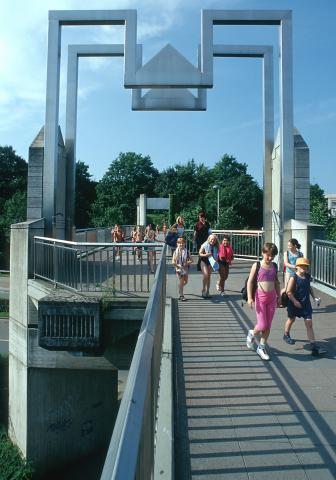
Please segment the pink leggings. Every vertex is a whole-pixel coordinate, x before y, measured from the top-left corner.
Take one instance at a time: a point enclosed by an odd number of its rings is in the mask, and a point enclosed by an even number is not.
[[[277,295],[275,290],[265,292],[258,288],[256,292],[255,299],[255,305],[257,320],[257,324],[256,326],[259,331],[263,331],[271,328],[271,326],[275,311],[277,303]]]

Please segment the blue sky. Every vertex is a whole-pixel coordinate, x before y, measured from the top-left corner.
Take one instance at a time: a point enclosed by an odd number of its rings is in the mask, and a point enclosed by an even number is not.
[[[131,91],[123,89],[123,59],[109,59],[80,59],[77,137],[77,158],[87,163],[94,178],[98,181],[120,152],[132,151],[150,156],[155,167],[161,170],[177,163],[183,163],[192,158],[197,162],[211,166],[226,153],[234,156],[238,161],[247,163],[249,172],[262,184],[262,72],[261,59],[214,59],[214,88],[208,91],[208,108],[206,112],[131,112]],[[169,42],[195,65],[197,46],[200,42],[201,9],[289,9],[293,11],[294,107],[294,122],[310,148],[311,168],[311,183],[317,183],[328,193],[336,193],[335,157],[336,119],[336,0],[223,0],[219,1],[179,0],[127,0],[101,1],[91,0],[86,7],[90,9],[120,9],[135,8],[138,12],[138,42],[143,44],[144,61],[147,61]],[[0,25],[0,145],[12,145],[18,154],[27,160],[29,146],[44,122],[47,46],[48,10],[65,9],[84,9],[87,5],[82,0],[10,0],[2,3]],[[60,113],[60,123],[64,135],[67,45],[73,43],[123,43],[124,27],[65,27],[62,34],[62,67]],[[251,27],[237,27],[217,26],[214,30],[214,43],[273,45],[277,57],[278,39],[278,28],[261,26]],[[275,61],[276,105],[278,101],[278,65]]]

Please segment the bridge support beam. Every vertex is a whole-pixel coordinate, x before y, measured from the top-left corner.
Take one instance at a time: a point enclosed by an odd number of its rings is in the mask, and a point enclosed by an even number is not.
[[[36,220],[11,226],[11,247],[9,347],[9,434],[12,440],[19,448],[26,459],[32,463],[38,475],[44,475],[102,447],[107,446],[111,435],[115,416],[117,411],[118,377],[117,369],[103,357],[83,356],[79,351],[76,355],[71,352],[47,350],[38,346],[38,302],[49,293],[45,287],[33,288],[29,279],[33,274],[33,236],[44,235],[44,220]],[[52,289],[56,298],[59,290]]]

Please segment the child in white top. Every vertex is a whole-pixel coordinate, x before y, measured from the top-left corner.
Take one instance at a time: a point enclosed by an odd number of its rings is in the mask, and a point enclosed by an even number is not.
[[[189,265],[193,262],[189,252],[186,248],[186,243],[184,238],[178,238],[177,243],[177,247],[172,256],[172,263],[175,268],[176,274],[179,281],[179,287],[178,285],[179,293],[179,300],[186,301],[183,291],[184,287],[188,282],[188,273]]]

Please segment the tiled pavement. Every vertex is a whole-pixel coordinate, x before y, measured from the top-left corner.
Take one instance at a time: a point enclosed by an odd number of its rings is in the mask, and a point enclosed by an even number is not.
[[[335,360],[336,356],[335,321],[336,316],[335,299],[321,293],[322,305],[314,315],[315,332],[318,340],[329,351],[324,357],[313,357],[309,351],[304,324],[298,319],[293,328],[293,336],[298,342],[292,347],[282,341],[283,326],[287,315],[283,309],[277,309],[270,338],[271,362],[263,362],[254,351],[248,350],[245,343],[246,332],[254,324],[255,314],[248,306],[241,307],[239,291],[249,270],[249,264],[237,261],[231,271],[225,297],[220,297],[214,292],[215,275],[212,282],[213,299],[205,300],[200,297],[201,275],[195,271],[191,272],[189,284],[186,289],[187,303],[176,302],[174,331],[175,365],[175,445],[176,479],[291,479],[336,479],[336,377]],[[171,295],[176,296],[176,282],[172,274],[168,282]]]

